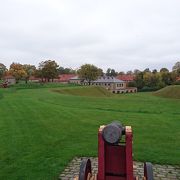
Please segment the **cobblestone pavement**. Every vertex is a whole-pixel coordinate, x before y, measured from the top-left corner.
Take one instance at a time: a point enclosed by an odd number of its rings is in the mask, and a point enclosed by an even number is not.
[[[180,180],[180,166],[163,165],[153,164],[153,166],[154,180]],[[79,158],[75,157],[69,164],[65,169],[63,173],[60,175],[59,179],[64,180],[73,180],[73,179],[79,172],[79,167],[82,160],[83,159],[88,157],[83,157]],[[143,164],[142,162],[134,162],[134,167],[133,165],[134,170],[134,174],[135,176],[139,176],[139,179],[142,180],[142,177],[144,173]],[[90,157],[91,161],[93,175],[95,173],[97,173],[97,158]]]

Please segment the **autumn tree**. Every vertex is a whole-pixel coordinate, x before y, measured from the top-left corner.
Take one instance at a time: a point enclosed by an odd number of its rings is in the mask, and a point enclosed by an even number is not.
[[[99,77],[97,76],[101,76],[102,74],[102,70],[99,68],[91,64],[85,64],[83,65],[82,65],[78,71],[78,73],[79,77],[85,79],[89,84],[90,86],[91,81],[95,80]]]
[[[36,67],[33,65],[28,64],[24,64],[23,67],[24,71],[26,72],[26,76],[24,77],[27,84],[28,79],[29,81],[30,76],[34,75],[36,70]]]
[[[10,66],[9,73],[15,77],[16,81],[16,83],[18,83],[20,79],[25,78],[27,75],[26,71],[24,70],[23,65],[19,63],[15,63],[13,62]]]
[[[43,78],[47,79],[48,83],[49,82],[51,78],[52,80],[58,76],[58,69],[59,65],[54,61],[50,60],[45,60],[47,61],[42,61],[39,65],[39,70]]]
[[[1,80],[7,70],[5,65],[1,63],[0,64],[0,80]]]

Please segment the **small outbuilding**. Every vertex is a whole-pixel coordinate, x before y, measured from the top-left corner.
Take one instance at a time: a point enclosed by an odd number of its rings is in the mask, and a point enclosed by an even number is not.
[[[79,84],[83,85],[84,80],[78,76],[77,75],[69,79],[69,83],[78,84]]]
[[[3,79],[5,83],[11,84],[15,84],[16,82],[16,81],[15,77],[11,75],[7,75],[6,77],[5,75]]]
[[[137,92],[137,88],[135,87],[127,87],[127,83],[125,81],[117,79],[117,78],[110,76],[101,76],[101,77],[94,81],[92,81],[91,85],[100,86],[104,87],[105,88],[113,93],[129,93],[133,92],[131,93]]]

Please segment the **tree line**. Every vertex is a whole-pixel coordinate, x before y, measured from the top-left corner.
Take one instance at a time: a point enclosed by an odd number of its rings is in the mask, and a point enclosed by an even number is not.
[[[61,66],[59,66],[57,62],[53,60],[47,60],[39,63],[39,64],[37,69],[34,65],[26,64],[22,64],[13,62],[7,70],[6,66],[4,64],[0,63],[0,81],[4,76],[8,75],[12,75],[16,80],[16,84],[17,83],[21,80],[23,80],[27,83],[30,77],[33,76],[39,78],[43,81],[47,82],[52,81],[56,78],[61,74],[78,74],[80,78],[84,79],[90,84],[91,81],[96,79],[100,76],[105,75],[110,76],[125,75],[129,75],[133,76],[134,80],[127,85],[136,87],[140,90],[154,90],[159,89],[168,85],[177,84],[179,84],[179,81],[177,81],[177,78],[180,77],[180,62],[175,63],[172,69],[172,71],[170,71],[166,68],[161,68],[159,72],[155,69],[151,71],[149,68],[144,69],[146,70],[141,71],[137,69],[133,71],[127,71],[126,73],[122,71],[118,72],[114,69],[108,68],[106,72],[103,72],[103,70],[91,64],[85,64],[81,66],[78,70],[76,70],[69,68],[65,68]]]
[[[47,82],[48,82],[58,77],[58,75],[63,74],[72,74],[76,73],[76,71],[70,68],[66,68],[59,66],[57,62],[53,60],[47,60],[39,63],[38,68],[35,67],[35,65],[26,64],[22,64],[13,62],[7,70],[6,66],[4,64],[0,63],[0,81],[4,76],[11,75],[16,79],[16,83],[17,83],[21,80],[25,80],[26,84],[31,76],[32,76],[43,79],[41,80]]]
[[[166,68],[161,68],[159,72],[155,69],[151,71],[149,68],[144,69],[146,70],[141,71],[137,69],[136,69],[133,71],[128,71],[125,73],[121,71],[122,72],[116,72],[114,69],[108,68],[105,74],[103,71],[103,70],[93,65],[86,64],[81,66],[77,73],[78,73],[80,77],[86,80],[90,84],[91,81],[97,79],[98,76],[106,75],[108,76],[112,76],[116,77],[118,75],[128,75],[132,76],[134,80],[128,83],[127,85],[130,87],[136,87],[139,89],[137,90],[146,91],[150,91],[159,89],[169,85],[178,84],[180,84],[180,81],[177,81],[178,78],[180,78],[180,62],[177,62],[173,67],[171,72]]]
[[[166,68],[161,68],[159,72],[155,69],[151,71],[148,68],[143,71],[141,71],[137,70],[133,72],[134,77],[134,81],[129,83],[129,86],[134,86],[138,88],[139,90],[148,91],[153,90],[157,90],[169,85],[171,85],[180,84],[180,81],[177,80],[180,75],[180,62],[177,62],[173,67],[171,72]]]

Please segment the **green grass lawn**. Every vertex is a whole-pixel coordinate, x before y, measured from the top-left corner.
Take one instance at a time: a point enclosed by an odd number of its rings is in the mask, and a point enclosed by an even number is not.
[[[99,125],[110,123],[113,120],[119,120],[126,125],[131,125],[133,128],[134,138],[133,149],[134,159],[141,161],[150,161],[155,163],[168,164],[180,164],[180,100],[156,97],[149,93],[142,93],[105,96],[92,97],[92,96],[76,96],[71,93],[65,94],[62,88],[55,88],[23,89],[19,90],[13,89],[0,89],[0,179],[16,180],[33,179],[56,179],[60,173],[74,156],[97,156],[97,132]],[[90,89],[79,87],[69,87],[71,91],[78,88],[79,94]]]

